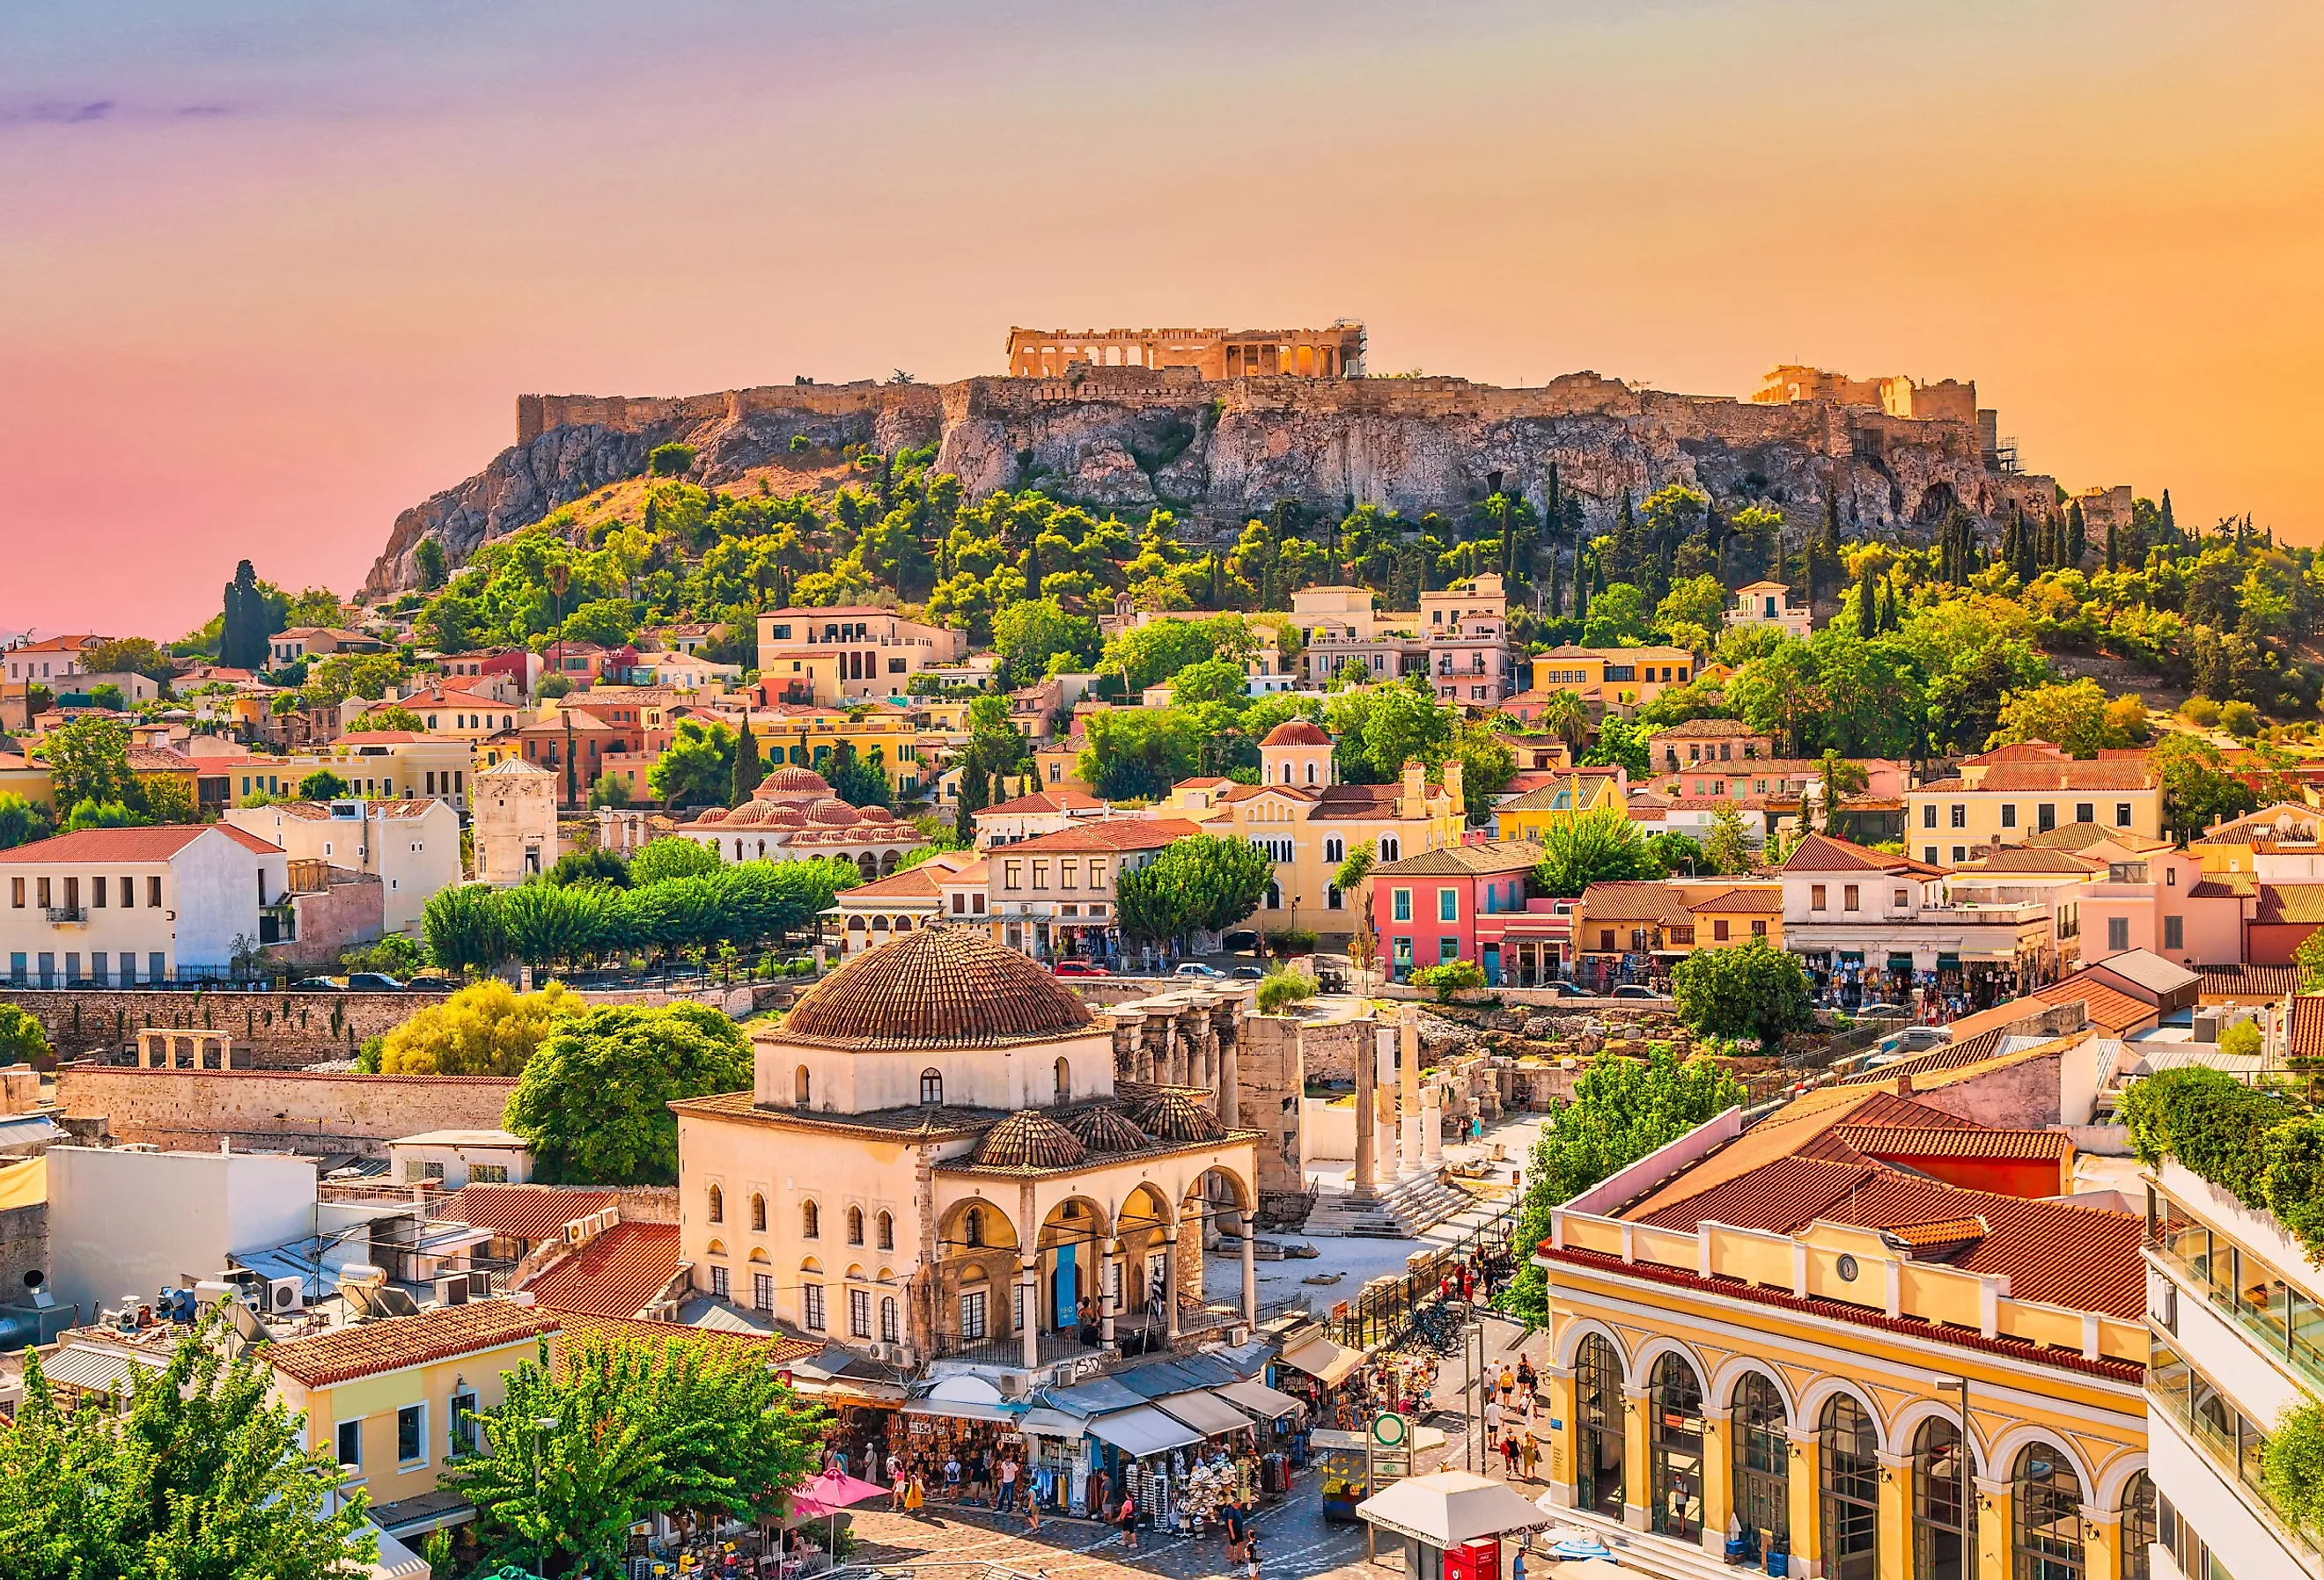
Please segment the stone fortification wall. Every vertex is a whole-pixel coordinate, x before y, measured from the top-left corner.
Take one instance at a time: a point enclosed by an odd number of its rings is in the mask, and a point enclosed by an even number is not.
[[[235,1061],[254,1068],[291,1069],[355,1055],[364,1039],[388,1031],[424,1007],[442,1002],[446,994],[420,993],[266,993],[83,989],[13,990],[3,995],[42,1021],[51,1047],[64,1058],[128,1052],[142,1028],[166,1028],[218,1031],[234,1038]]]
[[[56,1103],[62,1113],[82,1120],[104,1115],[115,1143],[148,1142],[168,1149],[214,1150],[226,1140],[241,1148],[285,1150],[307,1155],[347,1152],[384,1159],[389,1140],[436,1130],[498,1128],[515,1078],[374,1076],[358,1074],[250,1070],[214,1071],[149,1070],[69,1063],[57,1071]]]
[[[1820,526],[1826,493],[1836,494],[1851,538],[1926,536],[1956,504],[1993,527],[2018,508],[2047,512],[2051,480],[1988,470],[1975,415],[1917,417],[1822,399],[1772,403],[1643,390],[1585,371],[1534,388],[1505,389],[1451,377],[1375,378],[1259,377],[1206,382],[1188,367],[1077,366],[1060,377],[976,377],[948,384],[774,385],[680,398],[526,395],[518,402],[518,441],[481,474],[401,513],[365,585],[375,595],[417,587],[413,552],[423,537],[438,540],[453,563],[603,485],[641,474],[652,447],[677,439],[696,447],[696,475],[715,485],[778,459],[800,435],[819,447],[869,442],[886,449],[938,444],[937,467],[958,475],[972,499],[1040,479],[1060,497],[1133,513],[1167,504],[1191,532],[1228,531],[1286,499],[1323,513],[1369,504],[1410,514],[1461,509],[1499,485],[1543,502],[1552,465],[1595,526],[1612,521],[1620,502],[1674,481],[1710,490],[1731,509],[1748,499],[1783,509],[1798,536]]]

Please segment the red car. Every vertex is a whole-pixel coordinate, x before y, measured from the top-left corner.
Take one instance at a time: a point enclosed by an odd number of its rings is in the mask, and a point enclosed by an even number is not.
[[[1093,962],[1076,959],[1058,961],[1053,967],[1053,975],[1059,977],[1109,977],[1111,974],[1106,967]]]

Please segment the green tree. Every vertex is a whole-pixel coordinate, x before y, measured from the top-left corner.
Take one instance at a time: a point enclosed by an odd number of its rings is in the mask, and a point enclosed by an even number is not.
[[[1712,873],[1724,876],[1738,875],[1749,871],[1752,856],[1748,827],[1738,808],[1725,803],[1715,809],[1702,843],[1702,862]]]
[[[859,757],[853,744],[843,740],[835,747],[825,772],[835,795],[851,805],[892,807],[895,790],[886,770],[883,748],[875,744],[868,754]]]
[[[1462,764],[1462,787],[1469,824],[1481,827],[1490,823],[1495,802],[1517,773],[1514,751],[1498,737],[1490,726],[1480,722],[1463,722],[1458,729],[1452,756]]]
[[[364,732],[401,732],[415,735],[426,734],[426,723],[420,716],[401,703],[392,703],[367,710],[355,721],[354,730]]]
[[[652,1343],[588,1336],[568,1343],[560,1364],[551,1364],[547,1348],[506,1375],[504,1407],[479,1418],[484,1451],[454,1462],[444,1484],[476,1507],[486,1560],[532,1566],[538,1554],[550,1575],[619,1573],[632,1525],[657,1515],[752,1517],[777,1512],[784,1492],[814,1474],[825,1420],[819,1409],[798,1399],[757,1350],[722,1336],[688,1336]]]
[[[1720,1038],[1756,1037],[1770,1052],[1779,1047],[1784,1036],[1813,1024],[1808,981],[1796,956],[1770,947],[1764,938],[1756,938],[1738,948],[1699,948],[1680,960],[1672,971],[1672,991],[1679,1018],[1698,1036]]]
[[[0,1434],[0,1572],[18,1580],[357,1580],[378,1556],[361,1488],[335,1496],[341,1474],[330,1454],[306,1447],[302,1416],[269,1395],[275,1375],[256,1347],[226,1360],[226,1324],[215,1311],[180,1337],[164,1366],[133,1389],[126,1413],[116,1413],[103,1395],[85,1392],[72,1411],[61,1408],[32,1351],[25,1353],[23,1399],[10,1430]]]
[[[2184,842],[2223,820],[2254,810],[2257,802],[2247,784],[2226,770],[2224,755],[2206,739],[2179,731],[2165,735],[2149,752],[2148,762],[2159,777],[2163,795],[2163,825]]]
[[[244,559],[237,563],[235,577],[224,590],[224,619],[219,645],[220,665],[258,672],[268,669],[271,636],[283,626],[275,619],[263,585],[258,581],[251,561]]]
[[[54,805],[71,808],[82,801],[118,802],[136,811],[143,806],[143,790],[129,767],[130,732],[124,722],[111,718],[83,717],[52,731],[42,744],[42,753],[51,772]]]
[[[674,441],[654,447],[648,455],[648,468],[650,475],[656,476],[681,476],[692,470],[697,454],[694,446]]]
[[[1589,708],[1577,693],[1565,690],[1556,690],[1549,693],[1544,701],[1539,718],[1540,727],[1563,740],[1570,753],[1578,760],[1590,728]]]
[[[90,674],[134,673],[153,680],[164,688],[164,696],[175,672],[171,656],[151,639],[140,636],[108,639],[82,651],[80,661],[83,670]]]
[[[125,706],[124,695],[118,685],[109,681],[101,683],[91,688],[89,696],[91,705],[98,708],[116,712],[122,711]]]
[[[442,1003],[423,1007],[384,1036],[379,1065],[382,1073],[408,1075],[513,1076],[521,1074],[538,1048],[561,1021],[584,1012],[584,1001],[554,981],[537,993],[520,994],[504,981],[490,979],[462,988]]]
[[[1001,610],[992,619],[993,647],[1005,662],[1010,680],[1019,685],[1035,683],[1047,675],[1053,661],[1063,659],[1076,668],[1094,661],[1102,642],[1096,623],[1086,616],[1068,613],[1054,596],[1020,600]]]
[[[1342,781],[1352,783],[1388,783],[1398,781],[1405,763],[1416,761],[1434,771],[1452,753],[1458,713],[1437,704],[1423,677],[1337,694],[1326,704],[1325,726],[1335,738],[1334,758]]]
[[[413,557],[414,566],[419,574],[421,591],[433,593],[443,587],[447,576],[447,557],[440,542],[432,537],[425,537],[415,548]]]
[[[665,836],[649,841],[630,858],[629,868],[631,885],[638,887],[654,885],[675,879],[717,873],[723,865],[715,849],[701,842],[677,836]]]
[[[1622,718],[1609,715],[1601,721],[1595,744],[1580,760],[1582,766],[1621,766],[1635,777],[1643,778],[1651,772],[1646,731]]]
[[[349,781],[330,769],[317,769],[300,780],[296,794],[299,799],[305,801],[328,801],[346,799],[352,792]]]
[[[1174,783],[1193,774],[1200,760],[1201,745],[1191,715],[1185,709],[1172,708],[1118,708],[1090,714],[1084,726],[1085,744],[1076,762],[1076,772],[1103,799],[1157,800],[1167,795]]]
[[[1649,1058],[1642,1062],[1600,1051],[1577,1080],[1572,1101],[1551,1111],[1532,1154],[1515,1243],[1530,1246],[1549,1239],[1551,1210],[1746,1099],[1743,1087],[1730,1072],[1705,1058],[1679,1061],[1665,1044],[1650,1044]],[[1499,1308],[1532,1325],[1546,1324],[1545,1287],[1543,1273],[1527,1261],[1498,1302]]]
[[[1120,873],[1115,904],[1122,929],[1130,937],[1163,943],[1186,938],[1195,932],[1222,933],[1252,915],[1274,878],[1274,864],[1247,840],[1204,835],[1176,840],[1148,865]]]
[[[563,1021],[529,1060],[505,1110],[504,1125],[530,1144],[549,1181],[597,1184],[670,1184],[677,1177],[677,1120],[667,1104],[673,1100],[750,1089],[753,1076],[750,1045],[735,1021],[718,1011],[687,1003],[660,1008],[610,1007]]]
[[[722,723],[686,717],[675,725],[670,744],[649,771],[648,782],[651,793],[672,808],[724,804],[732,787],[736,739],[734,731]]]
[[[1862,794],[1868,787],[1868,775],[1862,764],[1840,753],[1837,750],[1828,748],[1823,754],[1821,768],[1824,829],[1827,834],[1838,835],[1837,820],[1850,796]]]
[[[145,827],[151,821],[143,814],[118,801],[98,802],[85,797],[71,808],[60,832],[73,833],[90,828]]]
[[[2128,744],[2116,737],[2108,724],[2109,699],[2096,681],[2085,677],[2070,682],[2044,684],[2013,691],[2003,700],[1987,748],[2021,742],[2044,741],[2056,745],[2074,758],[2095,758],[2099,749]]]
[[[49,837],[52,830],[52,820],[46,807],[12,792],[0,792],[0,850]]]
[[[730,807],[741,807],[752,799],[752,793],[763,780],[766,772],[757,739],[751,727],[746,713],[735,742],[730,785],[726,804]]]
[[[438,891],[424,905],[421,926],[431,957],[447,970],[461,971],[491,968],[508,957],[508,943],[494,890],[484,884],[462,884]]]
[[[33,1061],[48,1052],[48,1045],[42,1023],[29,1012],[13,1004],[0,1003],[0,1066]]]
[[[1636,825],[1619,808],[1600,808],[1570,818],[1561,818],[1549,824],[1543,836],[1544,857],[1533,871],[1533,883],[1551,898],[1579,898],[1591,883],[1655,879],[1666,876],[1666,870],[1650,853]]]
[[[591,787],[589,803],[592,809],[604,808],[622,809],[630,806],[632,799],[631,782],[627,778],[606,772],[600,775]]]
[[[1715,576],[1705,574],[1676,582],[1656,607],[1654,624],[1667,635],[1682,625],[1694,627],[1713,634],[1723,631],[1729,594]]]
[[[580,883],[593,883],[617,888],[629,888],[632,880],[628,864],[619,854],[604,848],[573,849],[559,856],[541,879],[549,884],[560,888]]]
[[[2324,929],[2310,932],[2295,951],[2295,964],[2299,972],[2301,993],[2324,993]]]
[[[1455,959],[1416,969],[1411,977],[1413,985],[1431,990],[1439,1004],[1452,1003],[1455,993],[1482,988],[1485,984],[1484,972],[1474,961]]]
[[[1624,647],[1642,643],[1651,633],[1645,596],[1639,587],[1627,581],[1616,581],[1592,597],[1582,633],[1582,645],[1594,648]]]

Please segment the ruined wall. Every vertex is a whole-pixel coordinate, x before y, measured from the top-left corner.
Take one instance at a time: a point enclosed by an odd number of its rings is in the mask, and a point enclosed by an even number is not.
[[[1259,1132],[1257,1187],[1264,1196],[1302,1190],[1299,1097],[1305,1087],[1302,1024],[1296,1017],[1253,1015],[1242,1021],[1238,1045],[1236,1127]]]
[[[235,1039],[235,1059],[255,1068],[292,1069],[331,1059],[352,1058],[369,1037],[383,1034],[425,1006],[443,1002],[446,994],[420,993],[254,993],[124,990],[11,990],[2,995],[41,1021],[60,1058],[132,1050],[138,1030],[161,1027],[223,1031]]]
[[[314,1072],[150,1070],[69,1063],[57,1071],[56,1104],[65,1114],[84,1119],[104,1115],[115,1142],[148,1142],[168,1149],[215,1150],[225,1139],[240,1148],[285,1150],[309,1155],[345,1151],[384,1159],[388,1140],[439,1129],[496,1129],[517,1081],[512,1077],[406,1076]]]
[[[603,485],[641,474],[652,447],[678,439],[696,448],[696,476],[715,485],[784,456],[794,435],[820,446],[871,442],[887,449],[938,443],[937,467],[959,476],[972,499],[1040,478],[1056,494],[1096,507],[1135,511],[1167,504],[1192,533],[1229,531],[1284,499],[1329,513],[1368,503],[1409,514],[1460,508],[1488,493],[1490,477],[1541,504],[1551,464],[1595,525],[1611,521],[1620,502],[1674,481],[1708,489],[1730,505],[1750,499],[1784,509],[1800,534],[1820,524],[1825,492],[1835,492],[1851,536],[1892,539],[1930,532],[1956,503],[1992,523],[2019,506],[2047,509],[2050,480],[1987,471],[1977,418],[1932,395],[1945,416],[1915,417],[1822,399],[1769,403],[1640,390],[1586,371],[1534,388],[1505,389],[1451,377],[1348,379],[1279,376],[1205,382],[1194,367],[1074,366],[1061,377],[977,377],[948,384],[778,385],[678,398],[525,395],[518,403],[518,442],[476,476],[401,514],[364,587],[374,595],[417,587],[412,554],[421,538],[437,538],[453,563]]]
[[[32,1271],[48,1272],[49,1251],[49,1205],[44,1201],[0,1211],[0,1305],[23,1300],[28,1293],[23,1275]]]

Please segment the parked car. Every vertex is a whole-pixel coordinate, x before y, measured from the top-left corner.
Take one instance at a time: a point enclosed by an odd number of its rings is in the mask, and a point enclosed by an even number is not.
[[[1614,986],[1607,996],[1618,999],[1655,999],[1663,997],[1643,984],[1624,984]]]
[[[349,991],[377,992],[405,992],[408,984],[390,975],[383,973],[355,973],[346,977],[346,985]]]
[[[1076,978],[1107,977],[1111,975],[1111,971],[1102,965],[1091,961],[1076,959],[1066,959],[1056,962],[1053,966],[1053,975],[1057,977]]]
[[[1590,996],[1583,988],[1572,982],[1562,979],[1554,979],[1538,984],[1539,990],[1551,993],[1558,996],[1572,998]]]
[[[1867,1019],[1906,1019],[1909,1012],[1904,1007],[1886,1002],[1868,1005],[1857,1012],[1858,1017]]]
[[[297,981],[292,985],[293,991],[310,992],[339,992],[346,990],[346,984],[337,979],[327,976],[318,976]]]
[[[452,992],[456,985],[450,978],[438,975],[419,975],[405,981],[403,984],[405,991],[415,992]]]
[[[1255,966],[1238,966],[1231,969],[1227,974],[1230,978],[1242,980],[1262,980],[1266,974],[1262,968]]]
[[[1174,974],[1177,977],[1209,979],[1224,979],[1225,974],[1215,967],[1197,962],[1186,962],[1178,966]]]

